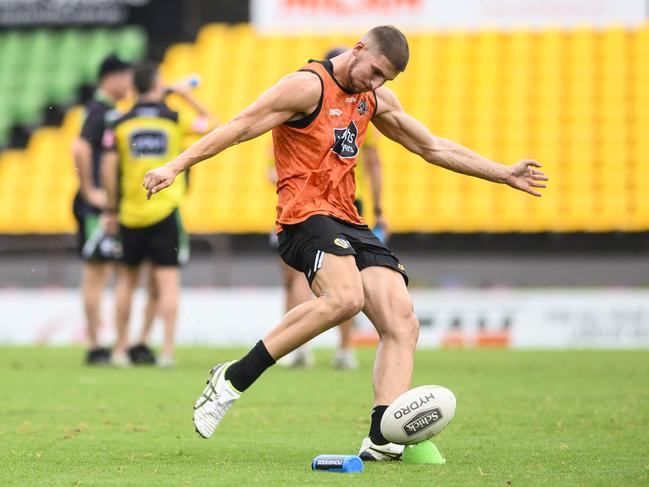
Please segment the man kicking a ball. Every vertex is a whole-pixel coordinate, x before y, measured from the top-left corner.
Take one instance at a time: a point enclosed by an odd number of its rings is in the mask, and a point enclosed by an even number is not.
[[[433,164],[461,173],[504,184],[536,196],[546,178],[535,161],[525,160],[510,166],[491,161],[456,143],[433,136],[425,126],[404,112],[396,96],[382,85],[405,70],[409,56],[407,39],[393,26],[380,26],[371,30],[351,49],[328,61],[312,61],[299,71],[288,75],[279,81],[230,122],[214,130],[172,161],[146,174],[144,182],[148,198],[173,183],[176,176],[193,165],[217,154],[231,146],[254,138],[272,129],[278,181],[277,225],[280,255],[287,264],[304,272],[317,298],[294,308],[240,360],[217,365],[213,368],[206,387],[194,406],[194,424],[201,437],[209,438],[235,400],[280,358],[318,335],[363,311],[375,326],[380,338],[373,373],[374,399],[369,437],[363,440],[359,455],[366,460],[394,460],[400,458],[404,446],[388,443],[380,431],[381,417],[387,406],[410,386],[419,325],[406,287],[407,281],[405,269],[394,255],[371,231],[360,218],[354,205],[354,166],[370,120],[386,136]]]

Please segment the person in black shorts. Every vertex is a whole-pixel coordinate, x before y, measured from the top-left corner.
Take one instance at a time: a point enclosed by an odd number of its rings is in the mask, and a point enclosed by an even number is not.
[[[292,267],[304,273],[310,285],[321,266],[325,254],[331,254],[341,256],[353,256],[359,271],[372,266],[388,267],[400,273],[407,286],[408,280],[405,268],[391,251],[374,233],[367,225],[353,224],[334,217],[322,215],[313,215],[304,221],[293,225],[283,225],[284,231],[278,234],[279,244],[279,252],[283,260]]]
[[[373,124],[381,133],[432,164],[467,175],[506,185],[537,197],[547,178],[534,160],[522,160],[510,166],[485,158],[461,145],[434,135],[420,122],[404,111],[396,95],[384,85],[405,70],[410,55],[406,36],[393,26],[377,26],[366,33],[351,49],[328,61],[309,61],[301,70],[285,76],[229,122],[203,138],[178,157],[147,173],[143,182],[149,197],[160,198],[161,191],[173,189],[172,183],[188,168],[217,154],[229,147],[253,139],[272,129],[278,179],[277,228],[280,238],[280,254],[287,263],[305,273],[317,297],[293,309],[239,360],[217,364],[211,371],[207,384],[194,403],[194,426],[201,437],[210,439],[231,407],[277,360],[318,335],[363,311],[375,327],[380,338],[372,374],[374,396],[368,435],[361,442],[358,456],[367,461],[393,461],[401,458],[405,446],[391,442],[382,435],[380,424],[389,404],[410,388],[419,326],[406,285],[405,271],[396,258],[369,230],[353,205],[355,185],[354,170],[369,124]]]
[[[182,151],[182,139],[187,134],[204,132],[213,122],[209,113],[192,95],[189,87],[184,84],[169,88],[162,85],[156,64],[144,64],[134,71],[134,82],[138,97],[132,109],[111,124],[104,137],[104,154],[102,164],[102,181],[106,190],[107,202],[103,216],[109,234],[119,234],[122,242],[122,254],[117,272],[116,295],[116,314],[117,340],[113,352],[115,359],[126,365],[133,360],[134,352],[154,355],[148,345],[151,323],[145,323],[137,344],[129,349],[128,333],[131,302],[140,269],[144,261],[150,261],[159,296],[158,311],[164,323],[164,342],[161,355],[155,361],[161,368],[174,365],[174,340],[177,315],[180,273],[179,266],[187,261],[189,252],[188,239],[183,229],[178,209],[185,195],[186,180],[154,202],[146,202],[146,192],[141,185],[141,181],[148,169],[155,167],[168,158],[177,156]],[[171,92],[175,93],[197,112],[197,116],[188,118],[172,110],[164,102],[164,97]]]
[[[105,193],[101,187],[100,170],[102,151],[102,140],[107,122],[119,116],[114,105],[129,94],[132,83],[132,73],[131,66],[113,54],[104,59],[99,68],[99,85],[93,97],[85,106],[85,117],[79,137],[75,141],[73,147],[73,157],[80,184],[79,190],[74,198],[73,210],[78,226],[78,251],[83,260],[83,271],[81,287],[89,349],[86,356],[86,364],[108,364],[111,360],[110,349],[100,346],[98,334],[101,323],[100,313],[102,292],[112,272],[111,262],[120,254],[120,242],[105,234],[100,217],[105,204]],[[147,307],[147,315],[155,305],[150,301]]]

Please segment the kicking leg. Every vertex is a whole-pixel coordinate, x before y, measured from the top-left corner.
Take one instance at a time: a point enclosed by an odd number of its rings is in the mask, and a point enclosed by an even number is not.
[[[237,362],[218,365],[213,369],[206,388],[196,402],[194,408],[194,422],[197,432],[204,438],[210,438],[223,417],[235,400],[279,358],[335,325],[357,314],[363,307],[363,294],[362,281],[353,256],[340,256],[325,254],[322,265],[315,276],[312,286],[317,298],[302,304],[289,311],[278,325],[245,356]]]
[[[299,305],[310,300],[314,297],[310,287],[303,273],[289,266],[280,259],[280,265],[282,269],[285,295],[285,313]],[[314,358],[307,343],[278,360],[279,365],[291,368],[306,367],[313,366]]]
[[[363,307],[363,291],[361,278],[353,256],[339,256],[331,254],[325,254],[322,265],[318,271],[312,283],[312,288],[317,297],[294,308],[286,314],[282,320],[263,340],[268,351],[275,360],[279,358],[339,323],[356,315]]]

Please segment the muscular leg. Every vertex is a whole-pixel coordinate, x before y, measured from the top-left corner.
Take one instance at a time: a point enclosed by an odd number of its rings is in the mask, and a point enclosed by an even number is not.
[[[109,264],[102,262],[85,262],[83,266],[83,273],[81,285],[82,298],[86,320],[86,327],[90,349],[99,348],[98,333],[101,323],[101,297],[112,268]]]
[[[386,267],[370,267],[361,271],[365,300],[364,312],[373,323],[380,337],[373,373],[374,399],[375,405],[388,405],[398,396],[410,388],[413,367],[415,347],[417,342],[419,326],[403,278],[398,272]]]
[[[285,313],[299,305],[310,300],[314,297],[310,287],[303,273],[300,272],[287,265],[284,261],[280,259],[280,265],[282,269],[285,298]],[[297,367],[310,367],[313,363],[314,359],[307,343],[288,354],[283,357],[278,363],[283,366],[292,368]]]
[[[244,391],[269,367],[282,357],[321,333],[360,312],[363,306],[363,293],[361,277],[353,256],[339,256],[325,253],[322,265],[312,282],[312,288],[317,297],[294,308],[286,314],[279,324],[257,343],[249,353],[240,360],[228,367],[224,377],[240,392]]]
[[[119,354],[125,353],[128,343],[128,330],[133,293],[136,285],[139,272],[139,267],[128,267],[124,265],[120,265],[117,272],[116,293],[116,314],[117,340],[114,349],[114,353]]]
[[[317,297],[297,306],[287,313],[279,324],[264,338],[263,342],[271,356],[276,360],[335,325],[356,315],[363,307],[363,290],[361,276],[358,270],[353,256],[338,256],[331,254],[325,254],[322,265],[318,271],[312,283],[312,288]]]

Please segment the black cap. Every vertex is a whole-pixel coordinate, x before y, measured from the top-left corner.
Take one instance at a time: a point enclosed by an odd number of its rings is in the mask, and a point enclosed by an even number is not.
[[[343,47],[337,47],[328,51],[325,57],[328,61],[334,57],[336,57],[346,51],[347,49]]]
[[[128,63],[122,60],[114,54],[111,54],[104,59],[100,65],[98,74],[100,79],[109,74],[126,71],[126,70],[131,69],[131,65]]]

